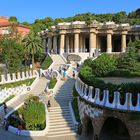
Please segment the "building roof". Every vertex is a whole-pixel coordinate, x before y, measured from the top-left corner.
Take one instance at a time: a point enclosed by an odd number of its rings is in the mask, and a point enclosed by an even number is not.
[[[0,16],[0,27],[4,27],[9,26],[13,23],[9,22],[8,17]],[[18,27],[21,27],[30,29],[31,27],[20,24],[18,24]]]

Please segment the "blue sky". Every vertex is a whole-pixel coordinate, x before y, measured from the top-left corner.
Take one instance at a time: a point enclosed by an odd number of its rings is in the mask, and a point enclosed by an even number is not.
[[[140,0],[1,0],[0,5],[0,15],[3,16],[16,16],[20,22],[27,21],[31,23],[36,19],[39,19],[44,18],[49,16],[53,18],[61,17],[65,17],[72,16],[79,13],[89,12],[94,13],[114,13],[120,11],[126,11],[127,13],[131,11],[135,10],[138,8],[140,8]]]

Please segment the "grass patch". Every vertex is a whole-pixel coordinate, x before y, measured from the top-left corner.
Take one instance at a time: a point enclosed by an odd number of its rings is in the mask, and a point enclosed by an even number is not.
[[[9,97],[5,99],[1,104],[0,102],[0,106],[2,106],[4,102],[6,103],[7,102],[16,96],[14,95],[10,95]]]
[[[10,115],[8,119],[10,123],[10,125],[15,126],[13,127],[17,127],[18,125],[19,119],[20,121],[20,116],[22,116],[22,120],[21,122],[25,130],[43,130],[46,126],[46,120],[45,105],[41,102],[39,102],[39,98],[34,97],[32,98],[30,97],[23,106],[11,115]]]
[[[41,63],[41,68],[44,69],[48,69],[49,67],[52,63],[53,62],[50,56],[46,56],[46,57],[42,64]]]
[[[27,79],[25,80],[12,83],[9,83],[0,85],[0,88],[3,89],[6,87],[7,88],[14,88],[18,86],[20,86],[24,84],[27,86],[30,86],[33,82],[35,79],[36,78],[31,78],[33,79]]]
[[[55,79],[51,79],[49,84],[48,87],[49,89],[53,89],[56,83],[57,83],[57,79],[53,78]]]
[[[74,97],[78,97],[79,95],[76,90],[75,87],[75,86],[74,84],[73,91],[73,95]]]
[[[80,119],[78,105],[77,98],[75,98],[72,102],[72,107],[74,111],[75,116],[77,121],[80,122]]]

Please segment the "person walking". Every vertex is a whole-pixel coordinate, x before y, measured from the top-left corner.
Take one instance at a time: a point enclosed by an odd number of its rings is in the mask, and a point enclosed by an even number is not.
[[[73,75],[72,73],[73,78],[75,78],[75,71],[73,71]]]
[[[48,100],[47,107],[48,108],[48,112],[50,112],[50,109],[51,105],[50,100]]]
[[[5,102],[4,102],[3,106],[4,104],[4,113],[7,114],[7,106]]]
[[[16,131],[17,135],[20,135],[22,129],[23,130],[24,130],[22,125],[20,121],[18,125],[17,132]]]

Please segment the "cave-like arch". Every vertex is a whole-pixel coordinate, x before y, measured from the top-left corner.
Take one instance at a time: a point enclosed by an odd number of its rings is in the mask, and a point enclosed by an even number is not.
[[[100,133],[99,140],[130,140],[130,136],[125,124],[120,120],[116,118],[108,118],[105,122],[102,128]]]
[[[93,125],[92,120],[90,117],[85,114],[84,120],[83,121],[83,125],[82,130],[83,128],[82,132],[85,133],[83,134],[87,136],[85,137],[87,137],[91,140],[93,140],[94,134],[94,129]]]

